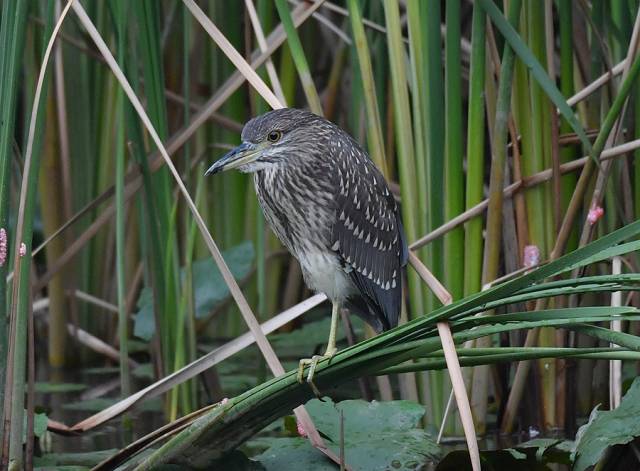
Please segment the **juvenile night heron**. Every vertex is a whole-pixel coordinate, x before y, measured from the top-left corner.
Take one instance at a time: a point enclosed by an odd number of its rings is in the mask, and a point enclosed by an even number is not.
[[[334,355],[339,308],[342,304],[361,317],[378,332],[397,326],[401,304],[402,267],[407,264],[408,250],[397,205],[382,175],[359,144],[348,134],[332,122],[307,111],[287,108],[272,111],[248,121],[242,132],[242,143],[211,166],[205,174],[213,174],[230,169],[253,174],[255,187],[264,215],[277,236],[300,263],[305,281],[309,288],[325,294],[332,303],[332,316],[328,344],[325,355],[300,360],[298,379],[302,381],[305,366],[310,365],[307,381],[311,383],[318,360]]]

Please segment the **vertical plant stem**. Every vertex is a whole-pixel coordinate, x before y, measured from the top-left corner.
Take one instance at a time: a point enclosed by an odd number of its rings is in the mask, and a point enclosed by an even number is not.
[[[444,96],[441,35],[440,31],[441,17],[441,2],[434,0],[420,1],[422,16],[424,20],[425,48],[427,56],[426,64],[428,91],[426,95],[428,111],[425,124],[427,130],[426,139],[427,159],[427,193],[428,197],[427,220],[427,230],[430,231],[441,225],[444,221],[444,210],[442,202],[444,197],[443,185],[444,179],[444,140],[445,132],[442,111],[444,107]],[[427,262],[436,277],[442,280],[443,270],[443,240],[437,240],[429,249]],[[430,296],[427,300],[427,309],[431,310],[439,304]],[[440,409],[444,410],[444,396],[438,402]]]
[[[128,347],[128,322],[126,301],[125,242],[126,205],[124,199],[125,146],[124,94],[120,88],[116,93],[116,120],[115,147],[116,173],[115,178],[116,236],[116,259],[115,263],[116,271],[118,318],[120,385],[120,392],[122,397],[128,397],[131,392],[131,381],[129,368]],[[122,2],[117,20],[120,25],[120,40],[118,44],[118,56],[121,63],[125,62],[127,3]]]
[[[489,204],[487,216],[487,231],[484,258],[484,270],[482,284],[486,284],[497,277],[501,236],[504,166],[506,162],[508,129],[507,127],[510,110],[513,70],[515,54],[509,46],[505,43],[502,61],[496,115],[493,136],[493,141],[489,194]],[[519,17],[522,0],[516,0],[511,3],[509,14],[509,22],[517,23]]]
[[[400,176],[402,199],[405,203],[402,206],[402,213],[408,240],[412,241],[417,239],[418,235],[417,226],[417,203],[415,199],[416,189],[413,138],[409,100],[405,70],[405,50],[402,42],[399,12],[397,0],[384,0],[384,6],[388,33],[387,38],[388,42],[392,89],[395,108],[394,118],[396,126],[397,138],[398,167]],[[412,301],[422,289],[421,283],[416,274],[409,276],[409,286]],[[411,317],[423,314],[422,307],[412,302],[413,311]]]
[[[286,0],[275,0],[276,7],[278,11],[281,21],[286,32],[289,46],[307,101],[312,112],[319,115],[323,114],[321,103],[311,74],[297,30],[294,25],[291,16],[288,5]]]
[[[429,231],[429,206],[432,200],[428,178],[429,172],[430,155],[427,148],[430,135],[430,88],[423,85],[430,82],[428,75],[428,54],[424,53],[427,46],[426,33],[424,25],[427,13],[424,7],[424,2],[417,0],[409,0],[407,4],[407,14],[409,34],[409,45],[411,69],[413,128],[414,132],[416,177],[417,218],[418,232],[423,235]],[[427,247],[419,251],[418,255],[427,261],[431,255],[431,248]],[[425,299],[432,304],[433,296],[428,290],[423,290],[421,303],[425,304]],[[431,309],[426,304],[425,309]]]
[[[460,1],[446,2],[445,74],[445,125],[444,212],[444,219],[449,221],[464,211],[464,186],[463,163],[462,95],[461,56],[460,50],[461,32]],[[444,281],[454,302],[462,297],[464,288],[464,258],[464,228],[460,226],[446,234],[444,241],[444,257],[447,262],[444,266]],[[451,433],[455,433],[455,427],[460,422],[456,421],[450,422],[448,429]],[[449,391],[444,390],[442,395],[447,398]],[[459,409],[454,415],[458,415]]]
[[[560,57],[560,89],[564,96],[571,96],[575,93],[574,80],[574,74],[572,30],[573,19],[571,2],[559,2]],[[561,210],[564,212],[571,198],[572,189],[575,188],[576,178],[574,173],[569,173],[561,177]],[[561,164],[565,163],[576,158],[576,151],[575,147],[569,146],[564,146],[560,151],[560,158]],[[577,231],[573,229],[571,237],[567,245],[567,249],[571,250],[577,245]],[[560,133],[563,134],[571,132],[571,127],[565,119],[561,119],[560,126]]]
[[[166,374],[171,371],[176,350],[176,319],[179,314],[179,253],[176,240],[175,219],[171,218],[174,200],[168,169],[164,168],[148,178],[145,184],[150,211],[150,228],[156,232],[154,253],[152,263],[157,264],[153,281],[156,316],[162,360]],[[140,53],[139,57],[145,86],[144,91],[150,118],[162,140],[166,139],[168,127],[164,87],[165,80],[160,37],[160,4],[152,0],[143,0],[132,3],[132,11],[138,22],[140,31],[137,37]],[[140,131],[130,134],[137,137],[137,147],[141,146],[139,151],[144,152],[145,144]],[[131,128],[139,127],[136,118],[130,113]],[[135,68],[136,61],[131,61],[131,74],[138,74]],[[178,394],[174,389],[170,394]]]
[[[486,55],[485,38],[486,16],[482,8],[478,5],[474,5],[472,23],[472,48],[469,85],[469,104],[467,138],[467,163],[465,201],[467,210],[474,206],[483,200],[483,192],[485,145],[485,100],[484,96]],[[464,294],[469,295],[480,291],[482,276],[482,251],[483,243],[482,232],[483,226],[481,218],[473,218],[465,226]]]
[[[506,163],[508,128],[508,119],[510,114],[512,82],[515,54],[511,47],[505,42],[501,66],[499,87],[493,135],[488,207],[486,227],[487,231],[485,241],[484,258],[482,280],[483,285],[494,280],[498,274],[500,250],[502,238],[502,216],[504,177],[504,171]],[[488,367],[482,367],[475,370],[474,377],[473,403],[475,407],[474,414],[477,429],[483,434],[486,426],[486,415],[489,372]],[[512,26],[517,26],[522,4],[522,0],[514,0],[509,6],[509,21]],[[486,346],[484,342],[489,340],[479,339],[477,346]]]
[[[44,148],[42,163],[43,170],[39,176],[39,190],[41,214],[43,229],[45,234],[49,235],[64,223],[62,188],[60,184],[62,170],[58,143],[56,137],[54,100],[49,100],[46,109],[48,126],[45,135],[46,144]],[[64,284],[64,273],[59,273],[50,280],[47,288],[49,299],[49,328],[48,337],[49,349],[48,354],[50,366],[56,368],[62,367],[65,362],[65,355],[67,335],[67,315],[68,305]],[[64,251],[64,238],[57,238],[47,245],[45,249],[48,264],[52,264]]]
[[[470,64],[468,118],[467,137],[467,162],[465,204],[467,210],[473,207],[484,199],[484,191],[485,131],[486,122],[485,113],[485,66],[487,61],[486,52],[486,16],[483,9],[478,4],[474,4],[472,21],[471,60]],[[473,218],[465,224],[463,285],[464,295],[469,295],[480,291],[482,278],[483,228],[483,218]],[[473,370],[469,369],[464,371],[467,385],[471,380]],[[477,401],[477,397],[472,391],[471,398]],[[472,403],[472,410],[476,406]]]
[[[359,5],[357,0],[348,0],[349,15],[354,38],[354,44],[356,49],[362,84],[364,91],[364,102],[366,111],[367,123],[367,129],[368,149],[373,161],[387,178],[389,175],[385,159],[384,144],[378,103],[376,97],[376,93],[375,82],[371,63],[370,52],[362,21],[362,17]]]
[[[26,32],[27,12],[28,2],[3,2],[0,20],[0,42],[3,46],[0,50],[0,78],[2,85],[0,89],[0,144],[0,232],[0,281],[6,280],[10,260],[9,251],[12,241],[12,236],[9,226],[9,209],[11,177],[11,164],[13,152],[12,146],[15,129],[14,125],[16,117],[15,109],[20,72],[20,68]],[[9,365],[7,356],[9,335],[7,329],[8,312],[7,291],[4,281],[0,290],[0,417],[4,417],[4,398],[5,376]],[[5,434],[4,426],[0,426],[0,444]]]
[[[461,214],[464,210],[463,152],[462,147],[463,140],[462,117],[462,80],[460,50],[461,35],[460,30],[460,2],[454,1],[446,3],[446,20],[447,28],[446,32],[445,89],[445,117],[446,125],[445,140],[445,219],[449,220]],[[464,289],[464,278],[460,268],[464,266],[465,255],[464,250],[464,232],[461,226],[448,233],[445,237],[445,258],[447,262],[445,270],[445,283],[454,301],[462,297]]]
[[[197,357],[197,343],[195,301],[195,288],[193,282],[192,264],[195,253],[195,235],[191,246],[185,244],[184,250],[185,280],[183,288],[183,296],[187,296],[187,305],[186,312],[187,320],[186,324],[188,343],[188,362],[193,362]],[[191,100],[191,53],[192,27],[191,16],[183,3],[182,8],[182,45],[183,67],[182,81],[183,95],[186,101],[183,110],[183,119],[185,125],[191,120],[190,108],[188,104]],[[188,410],[192,410],[198,405],[198,391],[197,384],[191,380],[185,390],[185,399],[190,399]],[[186,175],[190,178],[191,166],[191,154],[192,148],[187,141],[183,149]],[[183,211],[185,228],[192,227],[192,231],[196,230],[195,222],[189,211]],[[202,188],[199,183],[204,173],[200,167],[197,172],[198,189]],[[202,205],[202,201],[196,196],[196,206]],[[189,231],[185,230],[186,238],[190,235]]]
[[[549,167],[551,163],[549,135],[550,129],[547,115],[551,105],[537,82],[530,76],[529,81],[530,125],[528,129],[520,127],[520,133],[531,132],[532,151],[522,159],[522,174],[526,177]],[[541,258],[546,258],[555,233],[552,215],[551,189],[549,184],[530,189],[525,196],[528,212],[529,242],[538,247]],[[538,360],[537,376],[541,389],[542,420],[545,431],[556,427],[555,380],[555,360],[551,359]],[[528,38],[531,50],[541,64],[546,64],[545,31],[543,9],[535,2],[527,0],[523,23],[528,25]],[[539,346],[555,347],[555,332],[551,329],[540,329]]]

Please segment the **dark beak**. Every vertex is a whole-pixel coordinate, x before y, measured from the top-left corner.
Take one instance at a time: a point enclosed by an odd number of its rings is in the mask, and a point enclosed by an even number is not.
[[[244,142],[226,154],[212,165],[205,173],[205,175],[212,175],[224,171],[236,168],[244,164],[249,163],[257,158],[260,154],[260,150],[255,144],[248,142]]]

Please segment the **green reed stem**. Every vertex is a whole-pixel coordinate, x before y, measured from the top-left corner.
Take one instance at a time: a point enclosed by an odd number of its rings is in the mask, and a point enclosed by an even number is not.
[[[485,40],[486,16],[483,9],[479,5],[474,5],[472,23],[472,47],[470,68],[469,89],[469,101],[467,143],[466,210],[473,207],[483,199],[484,168],[485,152],[485,99],[484,94],[486,53]],[[465,226],[464,294],[468,295],[477,292],[481,289],[482,268],[483,222],[481,218],[473,218]]]
[[[410,107],[405,70],[405,50],[402,41],[399,11],[397,0],[385,0],[384,5],[387,28],[387,36],[391,74],[391,79],[394,105],[395,107],[394,118],[396,130],[396,140],[402,199],[404,203],[402,207],[403,220],[408,241],[416,240],[419,235],[417,221],[418,217],[418,209],[416,199],[416,180],[415,159]],[[412,305],[412,311],[410,318],[424,313],[420,295],[423,285],[415,273],[410,272],[409,283]]]
[[[493,136],[489,191],[489,203],[487,213],[482,280],[483,285],[495,279],[498,275],[500,256],[500,251],[502,244],[502,221],[504,174],[507,152],[508,122],[511,106],[511,94],[515,55],[513,49],[505,42],[502,58]],[[486,421],[488,394],[489,371],[486,367],[474,370],[473,403],[473,409],[476,427],[481,434],[486,430]],[[509,20],[512,25],[517,25],[522,4],[522,0],[515,0],[510,3]],[[478,346],[484,347],[489,345],[490,339],[479,339]]]
[[[0,265],[0,280],[6,280],[10,263],[10,249],[13,245],[11,231],[9,227],[9,210],[11,178],[11,164],[13,153],[13,140],[15,129],[17,91],[20,78],[20,69],[23,53],[27,19],[27,2],[3,2],[0,20],[0,44],[4,44],[0,51],[0,78],[2,85],[0,89],[0,120],[3,124],[0,128],[0,229],[4,231],[5,239],[0,241],[3,261]],[[0,291],[0,417],[3,417],[4,405],[4,394],[5,378],[7,367],[8,339],[7,323],[8,315],[7,309],[8,305],[6,285],[3,281]],[[0,444],[2,441],[4,427],[0,427]]]
[[[389,173],[386,167],[383,136],[378,104],[376,96],[376,90],[371,61],[370,52],[366,36],[362,22],[362,15],[357,0],[348,0],[349,14],[360,71],[360,77],[362,86],[364,91],[365,105],[367,120],[367,131],[368,147],[369,153],[377,167],[388,177]]]
[[[288,43],[298,74],[300,80],[311,111],[319,115],[323,115],[320,99],[313,80],[298,32],[293,23],[287,1],[285,0],[275,0],[276,7],[287,36]]]
[[[115,186],[116,226],[115,230],[116,248],[116,258],[115,262],[117,291],[118,321],[118,332],[119,340],[121,397],[128,397],[131,392],[131,380],[129,368],[128,347],[128,318],[126,308],[126,274],[125,270],[126,256],[125,234],[126,230],[126,208],[124,197],[125,149],[125,109],[124,94],[120,88],[116,93],[116,122],[115,155],[116,165]],[[124,64],[126,56],[126,29],[127,7],[125,1],[119,5],[117,19],[119,36],[118,47],[118,55],[120,63]]]
[[[460,25],[460,2],[446,2],[446,26],[447,24],[445,51],[445,119],[446,123],[445,140],[445,219],[450,220],[464,211],[464,200],[463,152],[462,95],[462,80],[460,42],[461,38]],[[448,233],[445,237],[445,257],[447,261],[445,269],[445,283],[454,300],[462,298],[464,287],[464,230],[462,225]]]
[[[24,198],[23,214],[18,214],[18,224],[16,232],[21,234],[20,239],[9,245],[16,252],[25,252],[20,256],[14,253],[14,276],[12,290],[12,300],[9,355],[7,366],[11,368],[12,376],[7,378],[5,389],[5,428],[8,423],[7,416],[10,412],[10,430],[4,429],[3,440],[9,440],[8,452],[9,468],[21,469],[23,465],[23,440],[27,362],[27,326],[30,315],[32,317],[31,274],[33,228],[36,212],[36,201],[44,128],[49,82],[48,64],[44,64],[45,74],[40,95],[36,104],[35,123],[28,122],[29,127],[34,126],[33,140],[31,154],[25,157],[30,159],[30,167],[25,169],[27,181],[27,186],[20,189],[27,194],[21,194],[20,199]],[[53,2],[46,7],[46,22],[41,43],[37,41],[35,47],[42,46],[41,58],[53,31],[54,17]],[[34,85],[39,73],[33,73]],[[33,64],[33,71],[42,64]],[[22,218],[22,232],[19,227]],[[3,444],[3,452],[7,450]]]

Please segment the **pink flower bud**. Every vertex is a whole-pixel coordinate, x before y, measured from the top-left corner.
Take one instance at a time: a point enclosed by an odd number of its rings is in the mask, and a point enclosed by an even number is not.
[[[19,247],[19,255],[20,257],[24,257],[26,255],[27,251],[26,244],[23,242],[22,242]]]
[[[604,209],[600,206],[598,206],[594,204],[588,213],[587,218],[588,223],[592,226],[602,217],[604,213]]]
[[[540,260],[540,251],[537,245],[528,245],[524,247],[523,260],[524,267],[530,268],[539,264]]]
[[[7,251],[8,243],[6,230],[4,228],[0,228],[0,266],[4,266],[6,262],[7,256]]]

